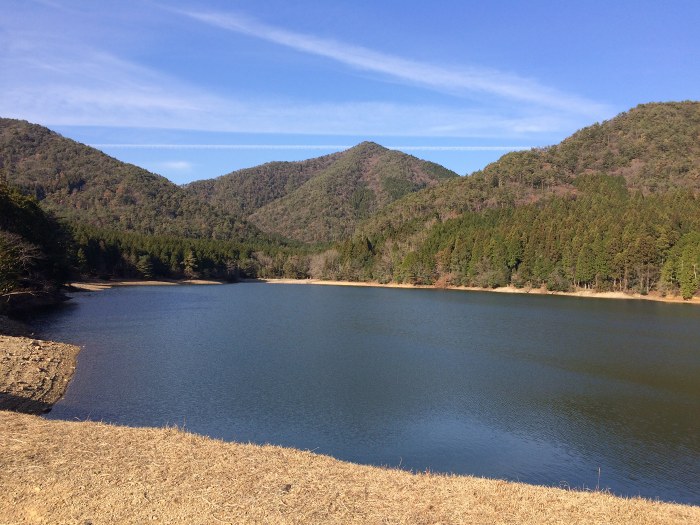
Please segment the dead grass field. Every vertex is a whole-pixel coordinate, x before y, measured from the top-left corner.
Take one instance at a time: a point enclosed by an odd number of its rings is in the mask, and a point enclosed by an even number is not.
[[[308,452],[276,447],[221,442],[174,429],[138,429],[85,422],[51,421],[28,415],[0,411],[0,523],[71,523],[80,525],[113,523],[254,524],[460,524],[700,524],[700,508],[638,499],[622,499],[606,494],[569,491],[480,478],[420,474],[351,464]]]

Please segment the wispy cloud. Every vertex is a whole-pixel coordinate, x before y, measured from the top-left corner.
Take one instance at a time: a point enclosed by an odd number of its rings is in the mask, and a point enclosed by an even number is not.
[[[166,170],[183,171],[190,171],[193,167],[193,163],[186,161],[179,160],[175,161],[166,161],[158,163],[159,167]]]
[[[102,149],[142,149],[165,150],[312,150],[335,151],[352,148],[352,144],[339,145],[335,144],[169,144],[147,143],[96,143],[89,146]],[[406,151],[458,151],[462,152],[505,151],[517,151],[530,149],[534,146],[516,145],[386,145],[387,149]],[[187,163],[173,162],[164,167],[184,169],[190,167]]]
[[[258,96],[237,93],[215,94],[209,89],[126,59],[116,53],[102,50],[75,31],[47,22],[34,27],[21,17],[0,19],[0,70],[12,73],[0,75],[0,116],[24,119],[50,126],[90,126],[226,132],[353,136],[494,138],[535,141],[537,136],[548,136],[576,128],[583,119],[571,112],[533,104],[488,104],[476,106],[458,98],[454,104],[446,102],[419,104],[381,100],[307,101],[285,94]],[[507,98],[540,101],[543,105],[566,106],[566,97],[533,84],[503,75],[480,70],[457,72],[391,56],[369,50],[270,27],[247,18],[228,16],[222,19],[229,29],[264,38],[309,53],[321,54],[351,66],[384,74],[403,81],[421,83],[431,88],[481,91]],[[213,25],[212,14],[189,14]],[[585,100],[579,103],[571,106],[586,107]]]
[[[549,133],[570,127],[570,118],[564,115],[524,111],[510,114],[486,110],[434,105],[405,104],[389,102],[322,102],[310,103],[281,97],[274,99],[215,95],[172,77],[104,52],[89,50],[69,42],[30,40],[24,46],[17,39],[13,51],[0,57],[0,69],[14,73],[0,77],[0,115],[49,125],[70,126],[105,126],[255,133],[289,133],[310,135],[491,137]]]
[[[360,46],[292,31],[266,24],[241,14],[178,10],[177,12],[206,24],[279,44],[301,52],[324,57],[358,69],[374,72],[406,82],[453,93],[480,93],[534,104],[555,109],[597,117],[609,110],[605,105],[543,85],[531,79],[491,69],[475,67],[449,67],[416,61],[380,52]]]

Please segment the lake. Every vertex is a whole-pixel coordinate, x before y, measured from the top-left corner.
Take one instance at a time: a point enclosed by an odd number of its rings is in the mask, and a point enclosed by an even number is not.
[[[137,426],[179,425],[193,432],[234,441],[276,444],[310,450],[359,463],[492,477],[544,485],[609,489],[618,494],[700,504],[700,308],[689,305],[620,300],[447,291],[247,283],[234,285],[126,287],[76,295],[69,305],[37,319],[38,335],[83,346],[74,378],[65,396],[46,417],[54,419],[90,419]]]

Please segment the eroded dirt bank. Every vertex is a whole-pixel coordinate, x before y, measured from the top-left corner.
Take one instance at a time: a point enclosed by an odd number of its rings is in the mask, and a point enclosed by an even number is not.
[[[39,414],[45,412],[62,397],[73,375],[79,348],[74,345],[6,335],[0,335],[0,410],[11,410],[34,414]]]

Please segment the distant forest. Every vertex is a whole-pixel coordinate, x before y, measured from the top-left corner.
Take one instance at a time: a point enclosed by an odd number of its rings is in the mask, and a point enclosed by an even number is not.
[[[668,294],[691,298],[700,289],[700,102],[645,104],[606,122],[583,129],[556,146],[509,154],[475,174],[459,178],[438,166],[368,143],[338,154],[296,163],[274,163],[181,187],[33,124],[0,118],[0,307],[8,309],[28,298],[50,297],[68,280],[84,278],[205,278],[231,281],[260,277],[311,278],[493,288],[507,285],[565,291],[580,289]]]
[[[436,224],[426,232],[419,248],[405,254],[396,246],[392,236],[370,238],[360,237],[342,244],[336,256],[330,258],[321,277],[342,279],[458,286],[496,287],[510,285],[518,287],[544,287],[552,291],[569,291],[580,288],[602,291],[633,291],[645,294],[653,290],[690,298],[698,290],[700,265],[700,203],[691,191],[681,190],[650,196],[628,192],[621,177],[596,174],[581,176],[574,181],[579,193],[568,197],[552,197],[532,205],[470,213]]]

